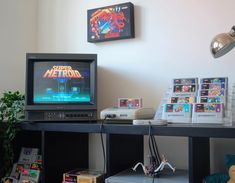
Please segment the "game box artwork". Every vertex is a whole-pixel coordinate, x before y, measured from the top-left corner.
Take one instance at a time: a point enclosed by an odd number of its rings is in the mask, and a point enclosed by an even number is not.
[[[53,103],[79,103],[77,102],[85,103],[91,101],[90,88],[90,67],[89,63],[85,63],[67,62],[37,62],[34,66],[34,79],[33,102],[36,103],[48,103],[46,104]]]
[[[98,42],[112,40],[130,38],[134,38],[134,8],[133,4],[129,2],[129,3],[118,4],[116,5],[99,8],[88,10],[87,14],[88,16],[88,42]]]

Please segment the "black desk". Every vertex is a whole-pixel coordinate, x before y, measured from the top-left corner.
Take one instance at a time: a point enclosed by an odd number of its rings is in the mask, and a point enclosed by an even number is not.
[[[235,138],[235,127],[228,127],[220,125],[181,124],[170,124],[167,126],[152,126],[152,134],[163,136],[177,136],[188,137],[189,166],[189,182],[194,183],[201,182],[204,177],[210,174],[210,137],[221,138]],[[35,131],[41,133],[41,147],[44,163],[44,170],[45,176],[43,182],[53,181],[53,176],[58,175],[46,167],[53,167],[53,162],[49,163],[47,162],[53,155],[54,151],[48,150],[55,140],[56,141],[60,137],[67,143],[76,138],[81,139],[76,144],[84,150],[75,150],[75,152],[79,152],[79,159],[76,155],[77,160],[83,167],[81,168],[88,168],[88,133],[100,133],[100,124],[94,123],[57,123],[22,123],[19,127],[25,131]],[[107,176],[113,175],[127,168],[132,167],[135,162],[143,161],[143,135],[148,135],[149,126],[141,126],[113,124],[104,124],[103,129],[103,133],[106,133]],[[65,170],[65,167],[54,167],[58,169],[58,168]],[[66,133],[71,135],[66,138]],[[77,133],[80,136],[76,136]],[[73,164],[70,169],[74,166]]]

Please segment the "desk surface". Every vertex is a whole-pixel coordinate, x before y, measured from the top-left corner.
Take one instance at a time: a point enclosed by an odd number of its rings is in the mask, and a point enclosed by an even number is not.
[[[227,126],[216,124],[169,124],[166,126],[152,126],[151,133],[155,135],[168,136],[179,136],[200,137],[204,137],[227,138],[235,138],[235,126]],[[19,124],[20,128],[24,130],[37,131],[47,131],[68,132],[91,133],[99,133],[101,128],[100,129],[101,124],[97,123],[73,122],[74,123],[66,122],[55,122],[51,123],[45,122],[36,123],[32,122],[23,122]],[[109,124],[103,124],[103,133],[112,134],[123,134],[144,135],[148,135],[149,131],[149,125],[142,125],[120,124]]]

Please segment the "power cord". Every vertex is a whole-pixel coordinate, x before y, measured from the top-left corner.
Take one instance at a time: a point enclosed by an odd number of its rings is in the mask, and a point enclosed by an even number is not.
[[[108,119],[112,119],[116,117],[116,114],[106,114],[105,117],[104,121]]]
[[[156,141],[154,137],[154,134],[153,136],[151,132],[152,130],[152,126],[150,122],[149,123],[149,135],[148,142],[150,154],[150,175],[153,177],[152,182],[153,183],[154,183],[154,180],[155,176],[159,176],[159,174],[155,173],[154,170],[159,166],[161,161],[160,157],[159,152]]]
[[[106,116],[104,120],[101,120],[100,129],[100,137],[102,146],[103,156],[103,161],[104,159],[103,166],[103,172],[105,175],[106,165],[106,157],[104,145],[103,134],[103,129],[104,125],[103,127],[104,121],[106,120]]]
[[[114,114],[107,114],[104,119],[104,120],[101,120],[100,129],[100,136],[102,147],[103,154],[103,158],[104,162],[103,163],[103,172],[105,175],[106,167],[106,156],[104,144],[103,135],[103,126],[104,128],[103,124],[104,126],[104,121],[105,121],[109,118],[110,119],[114,118],[117,116]]]

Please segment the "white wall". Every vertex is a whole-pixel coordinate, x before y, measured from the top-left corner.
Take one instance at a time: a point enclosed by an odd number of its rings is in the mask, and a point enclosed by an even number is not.
[[[17,90],[24,91],[25,75],[25,52],[32,52],[36,51],[37,41],[36,43],[37,35],[37,0],[0,0],[0,64],[1,62],[0,71],[0,94],[4,91],[11,90]]]
[[[144,106],[158,107],[159,102],[172,78],[185,77],[202,77],[225,76],[229,77],[230,82],[235,82],[235,75],[234,71],[235,65],[234,59],[235,55],[234,51],[219,59],[215,60],[212,57],[209,50],[209,45],[213,36],[221,32],[229,31],[234,23],[235,12],[234,11],[235,1],[231,0],[220,1],[218,0],[174,0],[149,0],[145,1],[139,0],[131,0],[135,5],[135,23],[136,39],[115,41],[93,44],[87,42],[87,32],[86,28],[87,24],[86,15],[88,9],[124,2],[126,1],[111,0],[107,1],[103,0],[98,1],[88,0],[84,1],[74,0],[39,0],[38,25],[38,50],[42,52],[64,52],[87,53],[97,53],[99,69],[98,72],[98,102],[99,110],[111,106],[115,105],[118,97],[143,97]],[[187,168],[187,162],[188,155],[186,138],[164,137],[157,137],[159,148],[177,168]],[[234,140],[213,139],[211,144],[212,156],[211,154],[212,168],[212,172],[219,170],[223,170],[223,158],[225,153],[235,153]],[[93,137],[91,143],[94,153],[100,152],[96,157],[91,154],[90,166],[97,168],[102,167],[102,162],[99,157],[101,154],[99,146],[95,147],[92,145],[100,143],[98,138]],[[147,147],[145,153],[148,154]]]
[[[172,78],[183,77],[197,77],[228,76],[231,83],[235,82],[234,63],[235,50],[218,60],[213,59],[209,51],[209,44],[213,36],[219,32],[228,31],[234,23],[234,11],[235,1],[231,0],[220,1],[216,0],[150,0],[146,1],[138,0],[131,0],[135,5],[136,39],[114,41],[94,44],[86,42],[86,13],[88,9],[124,2],[123,0],[96,1],[90,0],[39,0],[37,5],[37,0],[0,0],[0,42],[1,64],[0,91],[11,89],[17,89],[24,90],[25,52],[32,52],[36,50],[40,52],[64,52],[87,53],[97,53],[99,69],[98,74],[98,95],[99,109],[115,105],[118,97],[142,97],[145,106],[157,106]],[[187,138],[160,137],[157,138],[160,149],[177,168],[187,168]],[[214,139],[211,146],[212,154],[211,158],[212,164],[212,171],[221,170],[223,166],[223,159],[224,153],[235,153],[234,140]],[[101,168],[102,164],[99,157],[95,157],[97,150],[93,145],[99,143],[99,139],[94,137],[91,142],[94,154],[91,154],[91,167]],[[101,157],[100,146],[97,146],[99,153]]]

